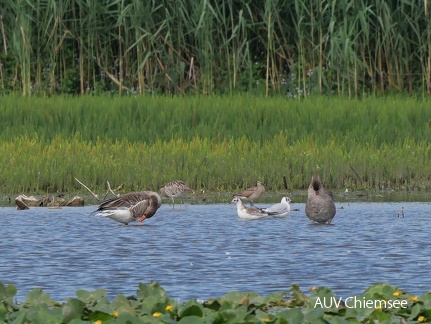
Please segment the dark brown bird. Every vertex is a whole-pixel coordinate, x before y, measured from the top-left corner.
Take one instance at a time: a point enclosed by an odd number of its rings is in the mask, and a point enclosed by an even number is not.
[[[333,195],[331,191],[324,188],[321,182],[320,178],[318,174],[314,174],[311,181],[310,185],[308,189],[308,197],[305,208],[305,213],[312,223],[326,223],[330,224],[336,213],[336,209],[335,204],[333,200]]]
[[[237,197],[241,199],[249,200],[250,201],[252,206],[253,206],[253,201],[259,199],[265,192],[265,188],[261,181],[257,181],[257,186],[249,188],[242,192],[234,194],[233,197]]]
[[[137,220],[140,226],[144,220],[152,217],[161,205],[161,198],[158,193],[151,191],[143,191],[141,192],[131,192],[119,197],[106,200],[100,204],[96,211],[96,215],[110,218],[118,222],[123,223],[126,225],[131,222]]]

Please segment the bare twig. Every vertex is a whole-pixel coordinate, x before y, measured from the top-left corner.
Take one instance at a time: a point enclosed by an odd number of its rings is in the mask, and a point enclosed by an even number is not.
[[[107,185],[108,189],[107,192],[106,192],[104,197],[103,200],[105,200],[109,192],[113,194],[114,196],[118,197],[121,195],[119,194],[115,194],[115,193],[111,188],[109,181],[107,181]],[[118,188],[120,188],[124,185],[119,186],[117,189],[114,190],[118,190]]]
[[[112,190],[115,191],[113,192],[118,191],[122,189],[123,189],[124,185],[125,184],[123,184],[119,185],[116,189]]]
[[[95,194],[84,184],[79,180],[76,177],[75,180],[79,183],[85,188],[99,201],[100,201],[100,199],[97,194]]]
[[[119,194],[115,194],[115,193],[111,188],[109,181],[107,181],[107,184],[109,192],[110,192],[114,195],[118,197],[121,196]]]

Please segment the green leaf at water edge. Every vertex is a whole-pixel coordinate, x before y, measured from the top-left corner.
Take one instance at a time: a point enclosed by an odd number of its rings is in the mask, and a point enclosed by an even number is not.
[[[156,312],[159,312],[164,313],[167,305],[168,305],[168,299],[166,298],[161,298],[157,295],[153,295],[148,297],[141,301],[141,302],[136,311],[137,314],[145,315],[151,315]]]
[[[265,304],[269,304],[279,306],[286,306],[286,299],[285,301],[286,292],[275,292],[277,293],[273,293],[265,297],[264,302]]]
[[[249,314],[249,313],[246,306],[240,306],[240,307],[233,309],[227,309],[219,311],[214,313],[208,314],[205,318],[206,322],[209,323],[214,323],[233,324],[242,323],[246,322],[246,318]]]
[[[213,310],[214,311],[218,311],[220,309],[221,305],[221,303],[216,299],[210,299],[212,300],[205,301],[203,304],[203,306],[207,309]]]
[[[139,289],[137,290],[137,294],[138,298],[143,300],[144,299],[150,296],[158,296],[161,300],[162,296],[163,298],[167,298],[168,297],[166,291],[161,287],[159,283],[155,281],[151,281],[149,284],[139,283]]]
[[[376,310],[372,312],[369,317],[370,322],[376,322],[380,324],[391,324],[393,323],[391,315],[380,310]]]
[[[337,324],[344,324],[361,323],[361,322],[355,319],[346,319],[342,317],[336,316],[324,315],[323,318],[324,319],[326,323]]]
[[[13,285],[9,285],[5,286],[0,280],[0,322],[5,321],[6,315],[6,314],[14,311],[18,309],[19,307],[13,297],[16,293],[16,287]]]
[[[363,320],[364,318],[368,318],[368,316],[375,310],[372,308],[350,307],[352,308],[345,308],[344,311],[344,317],[347,319],[354,319]],[[359,295],[358,298],[360,297]]]
[[[27,310],[23,309],[19,311],[11,314],[11,316],[9,316],[9,320],[7,322],[15,324],[22,324],[26,323]]]
[[[185,316],[187,317],[183,317],[178,323],[185,324],[202,324],[207,322],[199,316]]]
[[[424,310],[424,308],[422,304],[421,303],[417,303],[411,307],[411,310],[409,318],[411,320],[416,319]]]
[[[259,307],[266,304],[265,301],[265,297],[259,295],[255,292],[243,292],[233,291],[221,297],[220,300],[221,303],[229,303],[234,307],[238,306],[239,305],[245,305],[247,306],[252,304],[257,307]]]
[[[425,308],[430,309],[431,309],[431,291],[428,292],[424,294],[419,297],[419,301],[423,304]],[[411,296],[410,299],[411,301]]]
[[[59,304],[58,303],[51,299],[49,295],[44,292],[39,288],[37,288],[32,290],[27,294],[26,299],[24,304],[28,306],[32,306],[41,305],[43,304],[49,306],[53,306],[57,304]]]
[[[116,311],[120,314],[127,313],[127,314],[136,315],[136,308],[140,306],[141,304],[134,300],[131,300],[127,298],[123,295],[119,294],[109,306],[110,306],[111,312],[115,310]]]
[[[146,323],[144,320],[130,314],[121,314],[116,318],[115,323],[116,324],[141,324]]]
[[[57,324],[62,322],[63,318],[62,310],[58,307],[52,308],[42,304],[30,308],[27,310],[27,314],[26,318],[30,323],[35,324]]]
[[[86,304],[94,305],[100,300],[106,296],[106,289],[98,289],[93,291],[89,291],[80,289],[76,291],[76,296]]]
[[[325,323],[327,322],[323,320],[323,316],[325,312],[325,309],[323,308],[316,308],[309,311],[304,314],[304,322],[311,323]]]
[[[100,311],[94,311],[88,315],[88,319],[92,321],[93,322],[99,320],[103,322],[101,323],[105,323],[116,320],[115,319],[115,317],[110,314]]]
[[[288,302],[289,306],[292,307],[299,306],[303,306],[308,298],[301,290],[299,286],[300,285],[294,284],[293,283],[289,291],[290,293],[290,299]]]
[[[63,320],[66,324],[67,323],[74,319],[78,319],[82,318],[84,310],[85,303],[82,301],[78,299],[74,298],[71,298],[66,301],[62,308]]]
[[[9,299],[16,295],[17,291],[16,286],[12,284],[4,285],[2,281],[0,281],[0,302],[4,300],[8,300]]]
[[[278,313],[275,317],[277,318],[284,319],[288,321],[288,323],[302,323],[304,316],[300,308],[292,308],[292,309],[288,309]]]
[[[270,321],[273,317],[273,315],[271,315],[259,309],[257,309],[254,313],[254,317],[264,322]],[[251,316],[252,315],[248,316],[251,317]]]
[[[395,286],[390,285],[386,283],[377,283],[368,288],[364,291],[363,296],[368,300],[378,299],[393,300],[394,296],[393,297],[394,292],[398,290],[399,289]]]
[[[182,319],[184,317],[191,316],[204,317],[205,311],[203,305],[192,299],[188,301],[179,309],[179,315]]]

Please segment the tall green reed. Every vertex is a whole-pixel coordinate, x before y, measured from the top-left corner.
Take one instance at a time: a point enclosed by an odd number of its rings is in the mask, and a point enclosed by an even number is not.
[[[253,3],[246,1],[206,1],[195,3],[184,1],[115,1],[108,4],[78,0],[68,1],[41,0],[33,3],[23,1],[5,0],[2,8],[0,56],[3,93],[17,92],[25,95],[61,93],[77,94],[106,92],[142,94],[147,93],[183,94],[188,93],[203,94],[257,91],[262,94],[285,93],[299,98],[315,93],[336,93],[356,97],[364,94],[397,91],[430,94],[431,40],[431,26],[427,1],[402,2],[398,4],[386,1],[372,2],[361,0],[333,1],[313,0],[309,1],[299,0],[291,1],[269,0]],[[266,84],[262,90],[255,84]]]

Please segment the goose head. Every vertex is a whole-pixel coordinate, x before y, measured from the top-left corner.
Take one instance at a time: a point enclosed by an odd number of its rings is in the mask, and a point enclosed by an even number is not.
[[[314,174],[312,177],[312,178],[311,184],[313,188],[317,193],[320,190],[321,186],[321,182],[320,178],[318,174]]]

